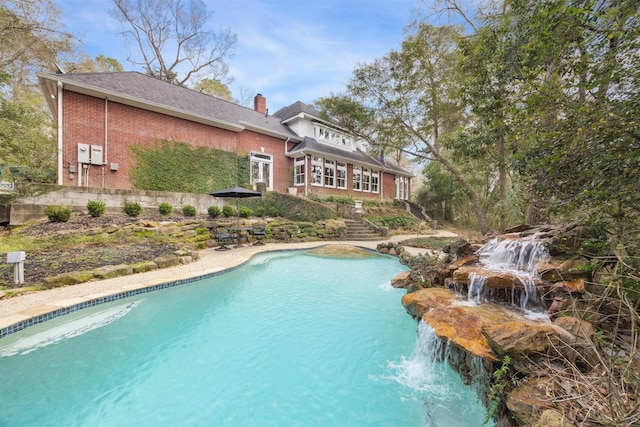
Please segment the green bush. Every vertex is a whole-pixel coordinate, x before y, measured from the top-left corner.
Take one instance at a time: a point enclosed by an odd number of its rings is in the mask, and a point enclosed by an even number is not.
[[[45,215],[47,216],[50,222],[67,222],[70,218],[72,213],[71,209],[63,206],[47,206],[44,210]]]
[[[127,215],[132,217],[136,217],[140,215],[142,211],[142,207],[140,203],[138,202],[133,202],[125,201],[124,204],[123,210]]]
[[[196,209],[194,206],[190,205],[184,205],[182,208],[183,215],[188,217],[192,217],[196,216]]]
[[[395,215],[380,217],[365,216],[365,218],[369,220],[375,224],[382,227],[386,227],[393,230],[400,228],[408,228],[412,227],[416,225],[416,218],[408,214],[401,214],[399,215]]]
[[[219,207],[214,205],[215,206],[210,206],[207,211],[210,218],[216,218],[221,215],[221,211]]]
[[[89,200],[87,203],[86,207],[89,213],[92,217],[99,217],[103,215],[106,211],[106,203],[102,200]]]
[[[170,203],[166,202],[162,202],[158,207],[159,211],[160,214],[164,216],[168,215],[173,211],[173,207]]]
[[[277,208],[275,207],[269,207],[267,211],[269,216],[274,217],[275,217],[279,216],[279,212]]]
[[[235,209],[233,206],[229,205],[224,205],[222,210],[222,214],[226,217],[230,217],[235,216]]]
[[[257,217],[264,217],[266,213],[266,209],[262,206],[258,207],[254,210],[254,215]]]
[[[248,218],[252,215],[252,211],[249,207],[245,206],[240,206],[239,209],[239,216],[243,218]]]

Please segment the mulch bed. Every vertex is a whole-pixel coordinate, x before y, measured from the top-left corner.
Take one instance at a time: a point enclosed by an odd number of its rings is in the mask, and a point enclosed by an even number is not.
[[[173,252],[180,247],[176,244],[171,244],[141,238],[126,242],[107,245],[80,243],[74,247],[54,248],[28,251],[24,265],[25,281],[23,287],[35,285],[41,283],[43,278],[69,272],[90,270],[107,265],[130,264],[154,259],[159,256]],[[105,228],[112,224],[120,226],[147,220],[159,221],[159,218],[134,218],[123,215],[105,215],[98,218],[94,218],[87,215],[73,215],[69,221],[57,223],[45,221],[35,223],[19,230],[21,234],[27,236],[50,236],[56,234],[62,234],[100,227]],[[6,258],[0,261],[0,285],[9,288],[15,287],[13,266],[6,263]],[[184,220],[184,216],[179,218],[162,218],[161,221]],[[12,232],[10,228],[0,232],[0,237]]]

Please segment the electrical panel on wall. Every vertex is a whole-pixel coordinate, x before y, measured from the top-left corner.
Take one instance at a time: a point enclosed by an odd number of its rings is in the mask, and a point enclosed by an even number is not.
[[[99,145],[91,145],[91,161],[90,163],[94,165],[102,165],[103,163],[103,147]]]
[[[78,162],[81,163],[90,163],[90,149],[89,144],[78,143]]]

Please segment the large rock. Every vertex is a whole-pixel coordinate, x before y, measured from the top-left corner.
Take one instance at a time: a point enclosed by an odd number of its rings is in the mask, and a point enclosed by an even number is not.
[[[559,348],[563,346],[565,342],[569,342],[573,341],[573,336],[564,329],[548,322],[535,321],[524,318],[517,318],[513,320],[500,323],[495,323],[488,325],[483,329],[483,333],[489,346],[493,352],[501,357],[507,355],[514,359],[521,359],[536,353],[543,353],[552,348]]]
[[[542,263],[538,267],[538,271],[541,275],[543,279],[551,282],[568,281],[586,277],[590,274],[593,267],[586,258],[559,259],[555,258]]]
[[[502,271],[488,270],[481,266],[463,266],[453,272],[453,278],[458,284],[469,285],[469,277],[471,274],[475,274],[486,277],[485,287],[496,289],[503,289],[524,291],[524,286],[518,277],[518,276],[508,271]],[[538,287],[544,287],[545,283],[542,281],[534,278],[532,281]]]
[[[511,391],[508,396],[506,402],[507,407],[516,418],[517,425],[531,426],[538,423],[541,412],[552,407],[550,400],[547,396],[545,385],[549,379],[540,378],[531,380]]]
[[[439,338],[449,341],[465,349],[472,354],[479,357],[497,361],[496,355],[491,349],[482,333],[483,329],[495,322],[506,322],[510,317],[509,311],[503,307],[493,304],[471,305],[463,306],[452,291],[440,288],[426,288],[403,296],[402,303],[410,314],[417,318],[421,318],[432,327]]]
[[[106,279],[128,275],[133,274],[133,267],[126,264],[120,264],[118,265],[109,265],[101,267],[95,270],[95,277],[101,279]]]
[[[568,320],[564,320],[562,326],[543,320],[535,320],[501,305],[486,303],[478,305],[461,300],[450,290],[439,288],[425,288],[403,296],[402,303],[412,316],[422,319],[434,328],[437,336],[458,345],[473,355],[495,361],[508,354],[512,359],[523,359],[533,354],[546,352],[550,350],[572,353],[576,351],[572,345],[578,344],[580,349],[589,344],[588,331],[584,325],[577,326]],[[578,332],[585,337],[579,339],[573,334]]]
[[[43,282],[45,287],[50,288],[73,285],[85,282],[90,280],[94,278],[94,273],[87,271],[80,271],[76,272],[71,272],[43,278]]]

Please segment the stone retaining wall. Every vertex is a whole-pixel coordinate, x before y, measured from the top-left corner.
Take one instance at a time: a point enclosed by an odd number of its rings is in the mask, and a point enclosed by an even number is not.
[[[158,207],[163,202],[169,203],[176,209],[180,209],[184,205],[191,205],[195,207],[197,214],[206,215],[209,207],[215,205],[222,209],[224,203],[222,199],[215,198],[209,195],[201,194],[166,192],[139,190],[103,189],[97,188],[64,188],[39,196],[20,199],[11,204],[8,214],[9,225],[22,225],[32,221],[47,219],[43,209],[50,205],[63,205],[70,208],[76,212],[86,212],[86,205],[89,200],[103,200],[107,208],[107,213],[122,213],[123,206],[125,201],[134,202],[139,202],[145,211],[145,216],[156,214],[159,216]]]

